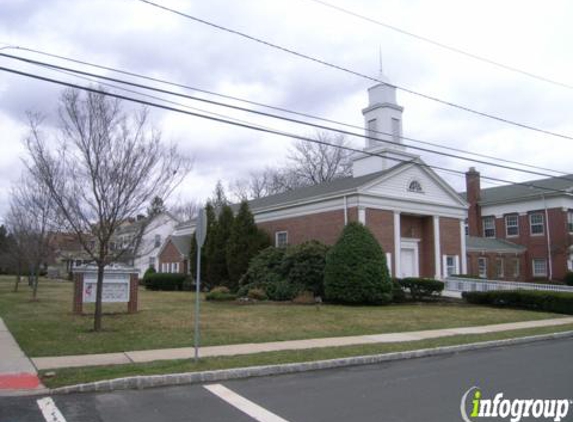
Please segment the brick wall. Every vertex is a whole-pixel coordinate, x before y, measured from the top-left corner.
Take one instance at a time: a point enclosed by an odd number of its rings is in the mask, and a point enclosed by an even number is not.
[[[187,268],[188,264],[187,259],[183,258],[177,249],[172,243],[169,239],[167,243],[161,252],[158,257],[158,268],[155,269],[160,272],[162,268],[162,264],[165,263],[169,264],[169,272],[171,272],[171,263],[179,263],[179,273],[187,273]]]
[[[477,276],[479,273],[478,259],[481,257],[486,259],[486,264],[487,278],[494,280],[519,281],[523,281],[526,261],[525,254],[521,254],[517,255],[512,253],[505,254],[493,253],[468,252],[467,256],[468,268],[468,273]],[[497,264],[497,258],[501,258],[503,263],[503,277],[498,277]],[[515,261],[519,260],[519,274],[516,278],[514,270],[516,266]]]
[[[470,236],[481,236],[482,234],[481,210],[479,204],[481,194],[480,177],[480,173],[478,172],[472,167],[466,174],[466,186],[467,200],[469,204],[468,215],[468,227]]]
[[[384,252],[390,252],[394,257],[394,223],[393,221],[394,215],[392,211],[374,209],[366,208],[366,225],[380,244]]]
[[[299,244],[311,240],[317,240],[326,244],[331,245],[335,243],[344,227],[344,209],[332,211],[322,212],[308,215],[258,223],[256,224],[268,233],[274,246],[276,232],[283,231],[288,231],[288,243],[292,245]],[[356,207],[348,208],[348,221],[356,221],[358,213]]]
[[[505,220],[505,216],[499,217],[495,219],[496,233],[496,237],[504,239],[523,246],[527,248],[524,258],[524,264],[522,279],[529,281],[533,280],[532,259],[547,259],[548,255],[548,241],[546,229],[542,235],[532,235],[531,233],[529,216],[531,213],[538,212],[543,214],[545,220],[545,209],[540,209],[527,214],[518,216],[519,236],[507,236]],[[567,212],[559,208],[554,208],[547,211],[549,217],[548,219],[551,242],[551,251],[553,271],[553,278],[558,280],[563,278],[567,270],[568,248],[572,243],[572,239],[568,232],[567,221]],[[546,228],[545,221],[544,223],[544,229]]]

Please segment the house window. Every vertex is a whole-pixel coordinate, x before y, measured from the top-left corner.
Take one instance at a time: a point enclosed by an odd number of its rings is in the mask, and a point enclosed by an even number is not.
[[[446,276],[451,276],[457,273],[456,257],[454,256],[447,256],[446,259]]]
[[[533,259],[532,263],[533,277],[546,277],[547,275],[547,260],[545,259]]]
[[[531,235],[540,235],[544,234],[544,217],[542,213],[534,213],[529,215],[530,223],[530,231]]]
[[[391,120],[392,130],[392,140],[395,142],[400,142],[401,136],[401,130],[400,119],[396,118],[392,118]]]
[[[154,268],[155,268],[155,257],[150,257],[149,260],[149,267]]]
[[[520,277],[520,259],[518,258],[514,258],[513,263],[513,276],[516,280],[517,279]]]
[[[467,217],[464,221],[464,228],[465,236],[469,236],[469,225]]]
[[[573,233],[573,210],[569,210],[567,214],[568,229],[569,233]]]
[[[162,263],[161,266],[161,273],[168,273],[169,271],[169,264],[167,263]]]
[[[493,216],[489,216],[487,217],[483,217],[482,221],[483,223],[483,231],[484,237],[490,238],[494,238],[496,236],[495,227],[495,217]]]
[[[157,248],[161,246],[161,236],[160,234],[156,234],[154,240],[154,247]]]
[[[408,191],[419,193],[423,192],[422,186],[421,186],[420,182],[416,180],[412,180],[409,184],[408,189]]]
[[[517,214],[511,214],[513,215],[508,215],[505,217],[506,231],[506,236],[509,237],[518,236],[519,234],[519,228],[518,223],[519,219]]]
[[[496,258],[496,277],[499,279],[503,279],[504,277],[504,259],[500,257]]]
[[[175,263],[171,263],[171,273],[179,273],[179,262],[173,262]]]
[[[478,273],[480,278],[487,278],[487,258],[483,257],[479,257],[481,258],[478,258]]]
[[[288,232],[286,231],[280,231],[275,233],[275,243],[276,247],[286,247],[288,244]]]
[[[367,122],[368,131],[367,136],[371,138],[376,138],[377,128],[377,120],[376,119],[372,119]]]

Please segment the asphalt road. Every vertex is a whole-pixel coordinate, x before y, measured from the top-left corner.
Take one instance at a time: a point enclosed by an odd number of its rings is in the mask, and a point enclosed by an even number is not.
[[[343,422],[391,421],[410,422],[434,422],[461,421],[460,402],[464,393],[473,386],[479,386],[484,398],[491,398],[500,391],[508,398],[548,398],[573,399],[573,340],[561,340],[439,357],[417,359],[384,364],[226,382],[210,390],[201,385],[163,388],[135,391],[120,391],[112,393],[53,396],[53,401],[66,421],[145,422],[177,421],[236,422],[259,420],[263,422]],[[0,398],[0,422],[52,420],[43,416],[37,402],[40,397]],[[573,422],[573,404],[571,408],[565,420]],[[478,418],[473,420],[503,420]]]

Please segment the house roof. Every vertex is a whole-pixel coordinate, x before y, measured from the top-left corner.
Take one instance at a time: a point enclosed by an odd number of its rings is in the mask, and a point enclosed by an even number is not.
[[[522,253],[527,249],[524,247],[503,239],[493,238],[484,238],[482,237],[466,236],[466,249],[469,251],[483,251],[501,253]]]
[[[186,256],[188,255],[190,250],[191,244],[191,240],[192,236],[190,235],[182,235],[180,236],[171,236],[170,238],[171,242],[176,248],[181,255]]]
[[[481,195],[480,204],[484,204],[500,202],[510,202],[515,200],[526,199],[532,197],[539,197],[543,193],[547,195],[560,194],[557,192],[553,192],[549,189],[558,190],[562,190],[573,191],[573,174],[569,175],[528,181],[516,184],[481,189]],[[460,195],[466,200],[466,194],[465,192]]]
[[[258,209],[266,208],[291,203],[293,203],[327,195],[348,192],[354,192],[360,187],[390,172],[396,171],[397,169],[411,163],[402,163],[389,169],[357,177],[352,176],[341,178],[311,186],[299,188],[294,190],[251,200],[248,203],[250,208],[254,211]]]

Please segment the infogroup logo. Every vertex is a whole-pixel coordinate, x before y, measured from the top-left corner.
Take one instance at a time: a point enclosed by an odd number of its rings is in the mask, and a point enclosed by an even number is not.
[[[504,399],[504,393],[500,392],[496,393],[491,400],[483,397],[481,389],[475,386],[465,392],[461,400],[460,410],[462,418],[465,422],[474,422],[480,418],[498,418],[502,420],[508,419],[512,422],[519,422],[524,418],[530,418],[550,420],[557,422],[562,421],[568,414],[572,401],[568,399]],[[467,403],[469,398],[472,403]],[[468,408],[471,410],[468,416]]]

